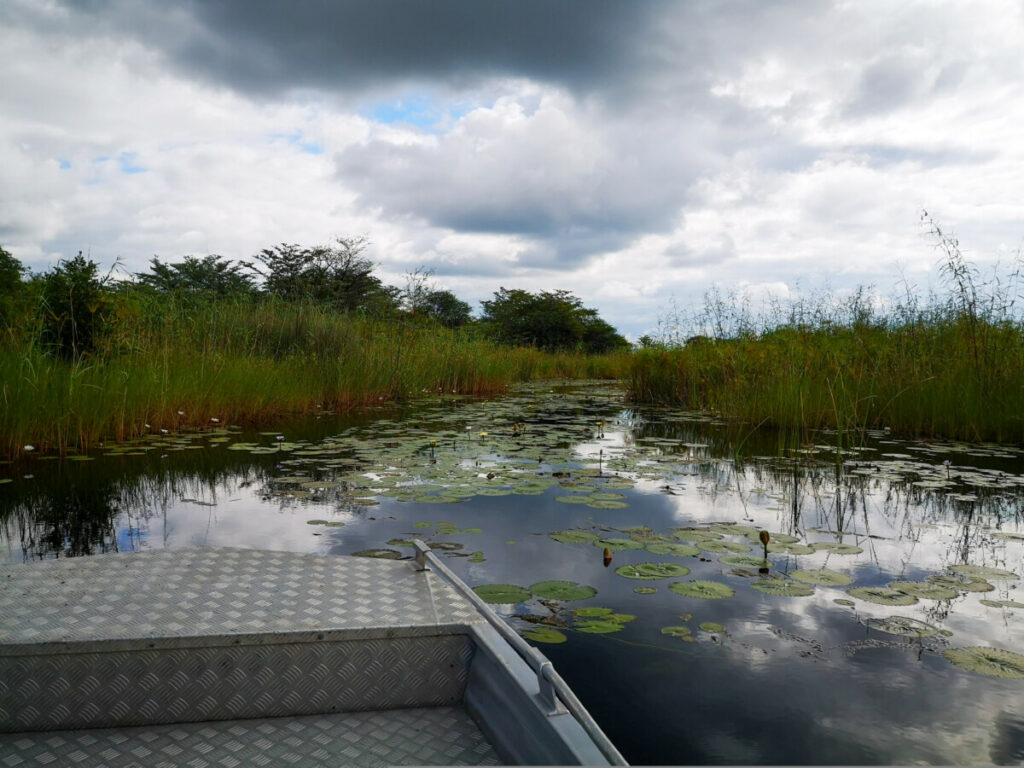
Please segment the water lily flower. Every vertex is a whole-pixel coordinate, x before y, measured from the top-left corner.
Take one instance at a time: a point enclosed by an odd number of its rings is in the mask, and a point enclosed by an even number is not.
[[[279,442],[281,442],[285,439],[283,435],[277,435],[275,439]]]
[[[144,428],[149,429],[151,428],[151,425],[147,423],[145,423],[144,426]]]
[[[160,431],[163,434],[168,434],[169,430],[165,429],[166,428],[161,428]]]
[[[35,450],[35,446],[31,445],[25,445],[23,449],[27,452],[31,452]]]
[[[210,420],[213,423],[220,423],[220,419],[219,418],[211,417]]]
[[[181,410],[178,410],[177,412],[179,416],[181,416],[185,415],[185,412]]]

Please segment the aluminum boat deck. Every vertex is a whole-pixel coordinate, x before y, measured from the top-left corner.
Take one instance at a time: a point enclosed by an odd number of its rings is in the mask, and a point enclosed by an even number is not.
[[[527,647],[424,546],[415,562],[216,548],[105,555],[0,567],[0,766],[167,766],[473,764],[609,764],[623,761],[540,653]]]

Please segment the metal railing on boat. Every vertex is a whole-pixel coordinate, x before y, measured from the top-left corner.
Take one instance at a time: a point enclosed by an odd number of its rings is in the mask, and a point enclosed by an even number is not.
[[[536,675],[542,701],[549,716],[570,713],[580,724],[600,751],[612,765],[628,765],[622,755],[604,733],[571,689],[542,652],[531,646],[503,620],[422,541],[414,540],[416,551],[416,561],[422,571],[427,565],[464,597],[472,603],[488,622],[531,668]]]

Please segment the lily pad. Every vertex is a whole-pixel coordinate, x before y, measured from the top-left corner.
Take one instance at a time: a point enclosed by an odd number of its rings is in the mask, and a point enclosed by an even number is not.
[[[602,548],[606,548],[612,551],[633,550],[643,549],[644,545],[640,542],[629,539],[609,538],[611,539],[597,539],[592,542],[595,547]]]
[[[763,593],[776,596],[808,596],[814,593],[814,587],[810,584],[798,581],[787,579],[762,579],[751,583],[751,587]]]
[[[596,541],[599,538],[594,534],[584,531],[567,530],[549,533],[549,537],[559,542],[566,543],[588,543]]]
[[[527,590],[516,585],[504,584],[492,584],[473,587],[473,591],[485,602],[491,604],[513,604],[523,602],[531,598],[531,593]]]
[[[573,615],[579,618],[596,618],[609,616],[613,614],[613,609],[604,607],[594,606],[589,606],[578,608],[573,610]]]
[[[682,557],[695,557],[699,555],[701,550],[694,546],[686,544],[658,542],[646,544],[645,548],[650,552],[654,554],[665,555],[672,555]]]
[[[592,587],[569,581],[561,581],[556,580],[535,583],[529,587],[530,592],[539,597],[555,600],[572,601],[586,599],[597,595],[597,590]]]
[[[966,582],[953,576],[934,576],[927,578],[930,583],[937,584],[966,592],[989,592],[995,589],[994,585],[983,579],[977,578],[968,578]]]
[[[624,565],[616,569],[616,573],[626,578],[644,580],[652,580],[664,578],[681,577],[690,573],[690,569],[684,566],[673,563],[658,563],[644,562],[644,563]]]
[[[1009,600],[997,600],[981,599],[980,604],[990,607],[1011,608],[1024,609],[1024,604],[1017,601]]]
[[[583,497],[587,499],[586,506],[592,508],[609,510],[612,509],[620,509],[629,507],[628,503],[621,501],[602,499],[594,499]]]
[[[716,582],[695,580],[687,582],[675,582],[668,586],[670,590],[684,596],[702,599],[723,599],[733,597],[736,593],[730,586]]]
[[[521,633],[523,637],[538,643],[559,644],[567,641],[566,635],[556,629],[542,626],[539,626]]]
[[[915,596],[887,587],[859,587],[846,591],[849,595],[875,604],[895,606],[904,606],[916,604],[919,600]]]
[[[610,621],[593,620],[579,623],[574,627],[581,632],[595,634],[606,634],[620,631],[624,628],[621,623]]]
[[[984,579],[1008,579],[1019,578],[1018,575],[1012,572],[995,568],[965,564],[949,566],[949,570],[960,575]]]
[[[705,631],[709,632],[718,633],[722,633],[725,629],[723,625],[715,622],[704,622],[700,624],[700,628]]]
[[[940,629],[914,618],[899,616],[892,616],[883,618],[869,618],[866,623],[870,627],[890,634],[911,637],[925,637],[939,635]]]
[[[400,559],[403,555],[396,550],[380,548],[372,549],[363,550],[353,553],[354,556],[366,557],[380,559]]]
[[[773,567],[773,563],[765,559],[749,555],[731,554],[719,558],[719,562],[723,564],[740,567],[757,568],[769,568]]]
[[[1024,655],[1002,649],[987,647],[971,647],[958,649],[950,649],[943,652],[943,656],[952,663],[965,669],[996,677],[1020,679],[1024,677]]]
[[[851,555],[863,553],[863,548],[854,545],[840,544],[829,542],[814,542],[809,545],[816,551],[827,551],[833,554],[844,555]]]
[[[633,591],[638,594],[647,595],[656,593],[658,589],[651,587],[636,587]]]
[[[688,627],[680,625],[678,626],[666,626],[661,629],[661,634],[676,637],[684,637],[692,635],[692,630]]]
[[[922,599],[942,600],[955,598],[959,595],[959,591],[953,587],[932,582],[897,581],[888,583],[888,587]]]
[[[846,586],[852,583],[853,579],[849,576],[839,572],[826,569],[820,569],[816,570],[796,570],[789,575],[794,579],[809,584],[825,586]]]

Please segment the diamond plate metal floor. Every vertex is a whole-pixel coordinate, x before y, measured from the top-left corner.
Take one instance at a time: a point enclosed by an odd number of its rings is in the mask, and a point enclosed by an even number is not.
[[[501,760],[463,707],[439,707],[299,717],[181,724],[120,729],[38,732],[0,735],[0,766],[7,768],[34,768],[38,766],[75,766],[79,768],[170,768],[183,765],[192,768],[234,768],[244,766],[298,766],[497,765]]]
[[[223,548],[209,548],[97,556],[0,567],[0,733],[138,726],[460,705],[474,649],[467,627],[485,621],[475,608],[436,576],[411,562]]]
[[[433,574],[417,570],[414,562],[276,552],[219,547],[116,554],[0,566],[0,650],[30,643],[38,653],[43,643],[102,642],[109,651],[109,641],[168,640],[187,637],[222,638],[225,645],[246,634],[345,631],[348,636],[403,628],[411,635],[420,627],[432,633],[440,626],[484,621],[474,608]]]

